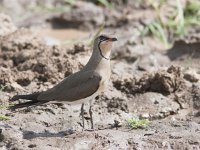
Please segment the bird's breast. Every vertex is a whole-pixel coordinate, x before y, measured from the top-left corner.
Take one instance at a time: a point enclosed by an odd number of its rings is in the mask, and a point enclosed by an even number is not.
[[[111,73],[110,65],[110,61],[106,60],[102,61],[101,61],[95,71],[101,76],[101,83],[100,81],[98,92],[103,92],[105,89],[109,81]]]
[[[102,73],[101,77],[102,75],[102,79],[100,83],[99,90],[97,91],[102,92],[106,89],[106,88],[108,84],[110,77],[110,73],[111,75],[110,71],[109,71]]]

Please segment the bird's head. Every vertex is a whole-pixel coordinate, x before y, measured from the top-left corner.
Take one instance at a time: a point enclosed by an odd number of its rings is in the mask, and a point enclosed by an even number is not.
[[[115,41],[117,41],[117,38],[112,37],[105,35],[101,35],[97,37],[94,42],[94,46],[97,50],[98,49],[99,52],[101,56],[102,57],[106,59],[109,59],[112,46],[112,43]]]

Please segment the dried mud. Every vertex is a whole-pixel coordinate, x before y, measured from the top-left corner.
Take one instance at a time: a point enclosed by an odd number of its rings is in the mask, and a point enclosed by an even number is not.
[[[155,50],[155,44],[150,47],[143,45],[138,36],[134,41],[129,37],[125,38],[128,32],[126,26],[130,25],[132,27],[138,26],[137,23],[133,25],[131,19],[139,21],[142,17],[134,18],[127,14],[125,20],[122,16],[128,12],[118,14],[114,11],[110,14],[100,6],[92,3],[83,2],[76,5],[74,10],[68,14],[60,16],[52,16],[51,21],[61,24],[58,19],[63,20],[74,27],[79,28],[78,25],[85,30],[92,29],[99,26],[103,20],[107,22],[106,27],[113,31],[118,27],[120,31],[124,31],[124,38],[119,44],[113,48],[112,61],[112,76],[107,90],[101,95],[96,98],[93,108],[94,114],[95,131],[83,131],[81,126],[80,105],[56,104],[49,104],[22,109],[14,111],[4,108],[0,109],[1,114],[10,118],[10,120],[0,121],[0,146],[4,149],[90,149],[183,149],[200,149],[200,90],[199,45],[200,41],[196,38],[195,43],[190,37],[186,43],[178,42],[170,49],[165,51]],[[13,25],[11,25],[9,33],[7,27],[0,29],[5,31],[0,37],[0,102],[3,107],[12,104],[7,100],[15,94],[24,94],[48,89],[69,75],[79,70],[84,66],[91,54],[91,48],[84,45],[76,45],[72,48],[57,46],[49,46],[45,44],[45,41],[28,29],[18,29]],[[143,118],[151,120],[150,124],[147,128],[132,130],[128,127],[127,121],[132,118]],[[86,128],[90,128],[88,109],[89,105],[86,105],[85,112]],[[84,13],[90,14],[88,17],[81,20]],[[92,8],[98,7],[95,12],[91,13]],[[96,16],[100,17],[100,20],[93,20]],[[120,20],[124,26],[120,28]],[[137,13],[140,14],[141,10],[140,8]],[[114,15],[114,19],[108,19]],[[91,10],[85,9],[90,6]],[[189,56],[191,61],[186,60]],[[12,24],[10,20],[8,24]]]

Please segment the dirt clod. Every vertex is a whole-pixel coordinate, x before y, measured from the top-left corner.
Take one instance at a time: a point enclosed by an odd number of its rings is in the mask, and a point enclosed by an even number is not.
[[[176,92],[176,91],[181,89],[181,85],[182,87],[184,85],[184,81],[179,67],[170,66],[167,70],[161,70],[155,73],[145,74],[139,79],[137,81],[135,78],[129,79],[125,79],[121,81],[117,80],[118,81],[114,81],[114,86],[118,89],[126,93],[133,94],[139,93],[148,92],[148,91],[161,93],[165,95]]]
[[[165,24],[172,15],[177,22],[182,19],[177,16],[177,8],[172,0],[161,3],[159,1],[147,2],[120,0],[93,1],[89,0],[78,1],[38,0],[27,2],[23,0],[16,0],[12,2],[4,0],[0,2],[3,11],[10,13],[18,27],[14,26],[9,16],[0,13],[0,115],[2,119],[0,127],[0,149],[32,149],[36,150],[47,149],[86,149],[101,150],[130,149],[141,150],[150,149],[199,149],[200,129],[200,69],[199,59],[200,35],[198,26],[192,25],[192,29],[188,30],[188,35],[183,36],[183,40],[177,40],[170,49],[166,49],[166,45],[161,42],[159,33],[163,27],[162,39],[166,33],[166,42],[172,43],[176,40],[173,36],[178,33],[172,33],[175,29],[170,30],[161,24],[155,24],[161,19]],[[15,94],[28,94],[39,91],[43,91],[52,87],[68,76],[82,68],[90,58],[92,51],[88,41],[92,41],[93,35],[105,21],[105,28],[104,33],[117,37],[118,41],[113,44],[111,59],[112,74],[106,91],[97,97],[92,105],[94,126],[95,130],[91,131],[91,125],[89,111],[89,106],[86,102],[84,107],[85,131],[82,127],[82,120],[80,114],[81,105],[65,104],[44,104],[11,111],[7,109],[15,103],[8,100]],[[145,129],[131,129],[127,124],[131,119],[148,119],[150,123]],[[191,0],[184,0],[181,4],[185,10]],[[160,10],[159,19],[156,11],[155,6]],[[29,29],[20,28],[19,26],[30,27]],[[157,33],[155,37],[153,31]],[[183,12],[185,18],[186,13]],[[19,100],[23,102],[27,100]]]

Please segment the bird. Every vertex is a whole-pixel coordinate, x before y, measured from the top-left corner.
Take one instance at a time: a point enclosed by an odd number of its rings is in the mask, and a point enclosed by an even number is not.
[[[117,41],[117,37],[113,37],[103,34],[101,34],[94,39],[93,46],[93,51],[91,56],[89,60],[85,66],[79,71],[75,73],[70,75],[62,80],[61,82],[57,84],[53,87],[45,91],[37,92],[31,94],[21,95],[16,95],[11,98],[10,101],[17,101],[20,99],[28,100],[23,103],[19,103],[11,107],[11,109],[17,109],[30,106],[39,105],[51,102],[66,102],[72,104],[81,104],[81,112],[80,114],[82,118],[82,126],[84,129],[84,103],[88,102],[90,103],[89,112],[90,117],[91,129],[94,129],[92,114],[92,104],[93,100],[105,90],[110,78],[111,74],[110,58],[113,45],[113,42]]]

